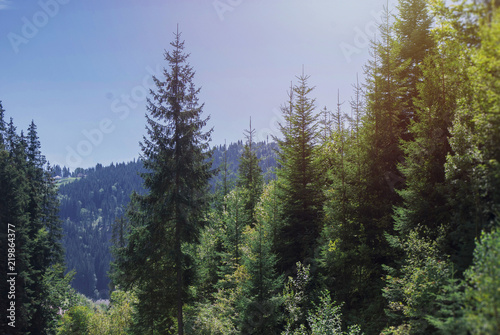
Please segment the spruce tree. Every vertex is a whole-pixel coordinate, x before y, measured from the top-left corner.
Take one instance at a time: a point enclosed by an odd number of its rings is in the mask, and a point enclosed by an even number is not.
[[[474,39],[481,42],[474,48],[466,48],[469,39],[460,39],[460,57],[465,61],[467,77],[465,94],[460,99],[454,116],[450,142],[451,152],[447,157],[445,169],[447,182],[449,189],[449,201],[452,211],[450,234],[450,243],[452,258],[459,266],[461,270],[471,264],[475,238],[479,237],[482,230],[488,230],[495,225],[495,220],[498,216],[500,199],[499,185],[500,165],[500,139],[498,130],[500,126],[499,107],[500,96],[498,87],[500,80],[498,73],[500,68],[498,45],[499,41],[500,21],[499,9],[491,8],[484,3],[478,3],[473,8],[476,12],[475,21],[477,34]],[[452,21],[458,26],[465,18],[466,12]]]
[[[4,144],[5,139],[6,123],[4,118],[5,116],[5,111],[3,108],[2,102],[0,100],[0,149],[5,146],[5,142]]]
[[[248,226],[244,234],[245,241],[243,251],[242,263],[248,277],[242,284],[242,298],[238,305],[241,312],[240,327],[243,334],[277,334],[277,327],[280,320],[280,312],[279,307],[281,302],[278,293],[283,280],[276,272],[277,257],[272,251],[272,235],[274,223],[272,185],[266,187],[255,209],[256,213],[256,221],[253,227]]]
[[[243,152],[239,160],[239,171],[237,186],[241,187],[247,195],[244,197],[245,207],[248,217],[251,221],[247,223],[250,224],[255,221],[255,207],[259,199],[262,192],[263,179],[262,178],[262,170],[259,165],[260,160],[257,157],[255,153],[255,147],[253,141],[255,134],[255,129],[252,128],[251,119],[250,117],[250,125],[248,130],[245,130],[245,136],[247,141],[244,147]]]
[[[246,209],[245,197],[247,197],[247,195],[242,188],[237,188],[234,189],[225,197],[224,202],[225,209],[222,214],[223,229],[222,238],[222,244],[223,250],[221,254],[222,258],[222,263],[219,269],[219,273],[222,278],[233,273],[241,265],[241,261],[243,240],[243,232],[251,220],[249,213]],[[224,281],[219,286],[225,287]]]
[[[181,39],[181,34],[177,32],[171,45],[174,50],[165,52],[165,59],[168,63],[168,68],[163,70],[164,80],[153,77],[157,91],[151,91],[151,97],[148,101],[147,127],[148,135],[141,144],[143,155],[144,165],[148,172],[143,174],[145,188],[150,191],[147,195],[137,197],[140,205],[138,212],[131,214],[131,232],[128,238],[128,243],[121,254],[123,258],[121,265],[125,283],[128,287],[137,286],[139,300],[136,326],[137,332],[146,332],[155,331],[162,334],[170,334],[172,327],[177,329],[177,334],[183,334],[183,307],[187,297],[186,289],[190,280],[185,269],[191,264],[189,258],[183,248],[184,244],[193,242],[205,207],[205,196],[208,180],[211,176],[208,147],[211,131],[203,131],[208,119],[201,118],[203,105],[199,105],[197,96],[200,90],[193,83],[194,71],[187,62],[188,54],[184,53],[184,43]],[[177,320],[176,325],[171,324],[173,319]]]
[[[59,203],[57,199],[57,190],[49,170],[45,170],[47,161],[41,152],[41,144],[38,137],[36,124],[32,121],[28,129],[27,137],[26,156],[27,162],[26,169],[29,186],[28,198],[29,200],[27,210],[29,214],[29,234],[30,238],[29,243],[32,253],[31,265],[32,269],[32,284],[30,288],[34,294],[32,302],[34,309],[30,332],[38,332],[42,329],[48,331],[49,326],[56,313],[48,304],[50,285],[55,284],[45,281],[44,278],[50,267],[63,262],[63,253],[61,245],[61,222],[59,218]],[[64,279],[60,274],[53,279],[60,280]]]
[[[280,169],[277,170],[280,199],[283,203],[283,218],[285,223],[281,231],[280,245],[276,246],[280,260],[278,265],[282,272],[292,273],[295,265],[298,261],[309,262],[313,260],[319,234],[322,208],[322,192],[319,184],[320,174],[315,161],[315,146],[317,141],[318,131],[317,115],[314,114],[315,108],[315,100],[310,97],[313,88],[308,86],[309,77],[303,74],[298,77],[299,83],[293,87],[293,95],[290,91],[289,108],[285,109],[283,115],[285,123],[279,125],[283,138],[277,140],[279,147],[279,159]]]
[[[0,321],[1,329],[6,333],[21,334],[49,334],[54,332],[56,311],[52,306],[62,306],[64,292],[55,292],[54,287],[70,279],[64,277],[61,263],[63,256],[60,241],[60,223],[58,215],[59,207],[55,186],[49,172],[45,168],[45,159],[41,152],[41,147],[37,134],[35,124],[32,122],[28,130],[28,136],[18,135],[12,119],[5,131],[2,109],[2,131],[5,136],[0,146],[0,222],[2,226],[1,240],[8,241],[8,228],[11,228],[9,244],[15,246],[15,263],[14,268],[7,269],[8,262],[2,264],[2,273],[16,273],[16,328],[8,326],[4,320]],[[7,258],[7,244],[1,243],[1,254]],[[2,293],[6,298],[8,286],[0,285]],[[6,307],[9,299],[2,299],[2,308]],[[56,273],[53,267],[57,267],[62,270]]]
[[[340,220],[338,227],[334,227],[332,231],[340,234],[338,244],[333,238],[330,245],[325,245],[327,251],[334,254],[338,247],[338,261],[330,264],[331,269],[344,264],[348,267],[341,270],[348,282],[345,286],[338,284],[334,286],[342,295],[336,300],[346,299],[347,316],[362,319],[361,325],[364,330],[371,333],[379,332],[385,324],[383,309],[385,302],[380,293],[383,283],[381,279],[383,272],[382,264],[392,264],[394,258],[385,234],[393,233],[393,206],[398,205],[401,200],[397,192],[404,184],[404,179],[397,167],[404,160],[399,144],[402,136],[407,133],[406,124],[401,122],[404,117],[403,96],[406,91],[405,82],[400,79],[410,60],[403,61],[400,56],[401,45],[397,39],[389,8],[385,8],[384,22],[380,27],[380,40],[372,42],[372,58],[365,68],[367,77],[365,89],[366,95],[365,116],[357,122],[363,125],[353,140],[355,150],[347,155],[345,161],[355,163],[347,170],[355,172],[348,184],[357,186],[349,188],[352,198],[349,202],[351,213],[347,221],[347,227],[342,225]],[[339,215],[339,210],[330,205],[329,213]],[[341,178],[337,178],[337,183],[341,183]],[[354,266],[353,271],[348,268]]]
[[[410,231],[418,226],[427,227],[426,233],[435,235],[438,226],[448,223],[450,210],[446,197],[445,166],[446,156],[452,152],[448,140],[458,97],[465,95],[464,85],[465,75],[457,52],[456,43],[450,42],[439,46],[432,52],[428,54],[420,66],[421,76],[418,80],[418,96],[413,99],[415,108],[415,118],[410,124],[409,129],[414,140],[403,142],[401,146],[405,155],[405,162],[398,167],[406,179],[405,188],[399,191],[404,203],[395,209],[395,227],[401,236],[407,235]],[[441,33],[439,26],[435,28],[436,39]]]
[[[32,255],[29,246],[29,218],[26,209],[28,201],[28,185],[24,167],[25,163],[24,149],[11,119],[6,135],[7,150],[0,148],[0,221],[1,227],[0,238],[5,242],[9,241],[15,243],[15,271],[17,275],[15,279],[15,304],[16,314],[14,327],[7,325],[10,320],[4,317],[0,321],[1,328],[4,333],[23,334],[29,330],[33,309],[31,303],[33,293],[30,289],[32,282],[32,271],[30,263]],[[3,297],[0,301],[0,306],[4,312],[10,307],[10,301],[7,297],[10,290],[10,284],[4,279],[0,284],[1,292]],[[13,273],[12,268],[9,269],[7,259],[9,244],[1,242],[0,247],[1,255],[5,260],[0,266],[2,275],[7,279],[7,273]],[[12,232],[15,236],[7,235]]]
[[[400,115],[401,127],[408,127],[411,121],[416,117],[416,113],[414,103],[419,94],[417,86],[421,82],[422,76],[422,70],[421,66],[426,56],[434,47],[435,43],[430,33],[432,20],[428,13],[427,6],[428,0],[399,0],[397,7],[398,13],[394,26],[396,38],[400,42],[401,46],[399,53],[400,63],[408,62],[399,74],[401,83],[405,88],[401,96],[401,100],[402,111]],[[412,135],[411,132],[404,132],[402,138],[406,140],[410,140]]]

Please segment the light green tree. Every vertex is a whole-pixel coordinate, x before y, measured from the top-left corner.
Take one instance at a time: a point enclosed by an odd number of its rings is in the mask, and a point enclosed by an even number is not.
[[[469,285],[466,291],[466,318],[469,329],[473,334],[500,334],[500,230],[497,228],[490,233],[483,233],[478,241],[474,254],[473,264],[465,273],[466,279]]]

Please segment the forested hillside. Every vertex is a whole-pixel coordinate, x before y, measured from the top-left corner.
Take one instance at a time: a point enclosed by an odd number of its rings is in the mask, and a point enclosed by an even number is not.
[[[66,253],[66,265],[69,270],[76,270],[72,285],[77,291],[93,299],[109,299],[109,283],[108,274],[111,255],[109,250],[112,234],[112,225],[116,218],[123,216],[132,192],[144,193],[139,173],[144,171],[140,160],[127,163],[122,163],[105,167],[99,164],[95,168],[85,169],[80,169],[72,175],[79,178],[71,182],[65,183],[65,179],[60,180],[59,192],[60,210],[59,215],[63,223],[63,238],[62,243]]]
[[[228,145],[220,145],[213,147],[213,153],[211,157],[213,161],[212,166],[217,172],[209,181],[212,191],[218,190],[223,184],[224,176],[226,176],[226,181],[229,185],[233,185],[238,175],[239,160],[244,150],[244,144],[242,140],[235,143],[231,143]],[[256,156],[260,159],[259,165],[263,172],[263,174],[267,180],[273,179],[275,176],[275,169],[277,166],[277,153],[278,147],[276,142],[258,142],[254,144]]]
[[[319,110],[307,74],[299,74],[282,107],[283,122],[279,124],[277,179],[265,182],[252,143],[253,129],[248,129],[235,187],[225,188],[215,207],[210,205],[210,196],[201,192],[210,177],[203,164],[207,155],[205,121],[193,82],[194,75],[178,33],[165,56],[166,63],[165,78],[158,79],[148,106],[148,136],[142,146],[150,172],[144,179],[149,195],[134,197],[125,222],[120,225],[123,237],[115,247],[114,281],[138,301],[131,313],[131,333],[194,334],[493,334],[500,333],[499,259],[500,141],[500,47],[500,13],[496,2],[473,2],[449,7],[442,1],[400,0],[395,17],[387,10],[372,49],[372,58],[366,63],[364,80],[355,82],[349,108],[340,104]]]
[[[310,77],[302,71],[282,99],[282,118],[273,144],[255,143],[252,124],[242,132],[242,142],[210,150],[210,130],[185,44],[178,29],[165,53],[164,71],[154,82],[146,108],[146,135],[141,143],[141,161],[75,171],[46,165],[33,122],[26,135],[4,121],[4,111],[0,104],[0,248],[7,261],[0,264],[7,280],[0,281],[1,305],[20,326],[13,329],[5,318],[0,323],[3,333],[26,334],[240,334],[321,335],[500,334],[500,3],[493,1],[399,0],[396,10],[385,9],[385,17],[373,42],[363,78],[355,78],[349,106],[339,103],[345,99],[335,95],[336,106],[318,108]],[[61,238],[67,249],[67,269],[78,268],[74,284],[92,298],[111,296],[109,306],[95,306],[77,296],[69,285],[74,273],[63,274]],[[61,172],[58,197],[54,175]],[[111,293],[104,277],[109,265]],[[57,215],[59,197],[63,222]]]
[[[142,162],[139,160],[134,162],[114,164],[104,167],[99,163],[95,168],[70,170],[65,167],[55,166],[52,173],[59,183],[60,217],[62,221],[63,235],[62,243],[66,253],[66,265],[68,269],[76,272],[72,285],[77,291],[92,299],[109,299],[110,281],[108,277],[109,265],[112,259],[110,249],[113,233],[112,227],[115,220],[123,217],[132,193],[144,194],[141,175],[145,171]],[[227,145],[227,151],[223,145],[213,148],[212,169],[219,171],[210,181],[211,191],[220,190],[223,184],[224,166],[226,166],[226,182],[228,186],[233,185],[236,179],[239,162],[239,158],[244,150],[242,141]],[[257,154],[261,159],[260,166],[270,177],[276,164],[276,151],[277,147],[275,143],[267,144],[263,142],[256,144]]]

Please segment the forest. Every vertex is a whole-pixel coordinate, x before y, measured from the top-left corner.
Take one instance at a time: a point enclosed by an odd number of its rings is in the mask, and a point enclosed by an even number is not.
[[[282,100],[280,130],[271,143],[256,143],[251,121],[236,151],[227,146],[210,147],[212,130],[208,128],[188,51],[178,30],[166,51],[163,77],[153,77],[157,88],[149,93],[146,116],[147,134],[141,143],[140,161],[79,171],[71,183],[58,186],[54,178],[57,169],[63,178],[72,173],[65,168],[51,168],[45,161],[33,122],[25,135],[3,119],[5,111],[0,107],[0,249],[6,260],[15,258],[15,282],[0,281],[2,310],[15,302],[14,320],[2,318],[0,325],[5,334],[271,334],[293,335],[348,334],[500,334],[500,3],[493,1],[398,0],[397,13],[385,9],[385,19],[371,45],[371,57],[362,70],[363,79],[353,78],[352,95],[348,105],[338,104],[332,108],[317,106],[309,74],[301,73]],[[70,285],[79,278],[68,263],[68,254],[99,252],[105,237],[110,245],[109,288],[98,282],[104,275],[100,256],[84,261],[92,265],[96,280],[83,296]],[[130,186],[112,176],[118,169],[141,172]],[[95,245],[87,243],[77,229],[92,231]],[[110,294],[109,305],[91,301]],[[1,262],[2,274],[13,273],[7,262]],[[65,263],[63,244],[74,238],[83,240],[67,244]],[[15,300],[2,298],[15,291]]]
[[[113,224],[124,215],[132,191],[143,195],[142,179],[139,175],[145,171],[141,160],[125,163],[119,163],[108,166],[97,165],[93,168],[84,169],[78,168],[73,171],[65,167],[54,166],[52,173],[58,184],[58,198],[60,205],[59,216],[62,222],[62,245],[65,251],[65,263],[68,270],[75,270],[75,275],[71,284],[76,291],[94,300],[109,300],[110,280],[108,274],[110,270],[109,266],[112,260],[111,249],[113,238]],[[239,164],[238,160],[243,150],[243,141],[214,147],[211,157],[213,170],[218,170],[225,166],[226,187],[230,188],[235,184]],[[259,164],[266,178],[272,178],[274,169],[276,165],[276,143],[255,142],[257,156],[260,160]],[[220,194],[223,185],[222,174],[216,174],[209,180],[211,194]]]

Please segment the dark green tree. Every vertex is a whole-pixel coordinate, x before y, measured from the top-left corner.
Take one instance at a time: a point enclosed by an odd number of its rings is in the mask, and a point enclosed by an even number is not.
[[[238,187],[234,189],[225,197],[224,202],[225,209],[222,214],[222,233],[221,240],[223,249],[221,253],[222,261],[219,271],[220,275],[222,278],[233,273],[241,264],[243,237],[243,232],[248,225],[251,219],[245,205],[245,194],[244,189]],[[222,284],[223,288],[226,284]]]
[[[248,130],[245,130],[245,136],[247,141],[244,147],[244,150],[239,160],[239,171],[237,185],[243,189],[245,194],[244,200],[245,206],[245,210],[250,221],[248,224],[255,222],[255,207],[259,199],[262,192],[263,183],[262,170],[259,165],[259,160],[255,154],[253,139],[255,135],[255,129],[252,128],[251,119],[250,117],[250,125]]]
[[[452,216],[450,224],[450,253],[454,262],[463,270],[471,264],[475,238],[479,238],[483,230],[487,231],[493,227],[500,211],[500,183],[500,152],[499,147],[500,139],[498,130],[500,126],[499,107],[500,96],[498,86],[500,81],[498,60],[500,55],[498,49],[500,25],[499,10],[491,8],[487,3],[480,2],[474,4],[471,10],[464,9],[461,16],[446,20],[462,29],[460,23],[466,21],[472,10],[475,24],[473,40],[481,42],[468,49],[469,38],[462,36],[463,31],[457,32],[452,30],[460,48],[459,54],[468,77],[463,81],[467,89],[460,97],[454,116],[450,142],[451,151],[447,158],[445,168],[447,181],[449,188],[448,195]]]
[[[351,130],[346,125],[345,120],[347,116],[342,113],[340,102],[338,98],[337,110],[333,116],[333,127],[330,139],[323,144],[319,155],[321,160],[326,168],[326,179],[324,194],[325,198],[324,209],[324,225],[321,235],[321,254],[318,260],[322,269],[323,282],[337,301],[345,302],[346,320],[351,323],[359,322],[360,318],[368,319],[363,309],[375,299],[367,299],[373,288],[373,283],[370,278],[374,267],[371,257],[373,253],[368,245],[370,237],[366,235],[360,210],[363,204],[360,199],[365,199],[366,178],[367,164],[365,160],[366,148],[361,130],[362,114],[362,107],[360,87],[356,85],[354,90],[355,98],[351,105],[353,115],[350,119],[351,123]]]
[[[63,253],[61,243],[61,222],[58,215],[59,209],[59,203],[57,199],[57,191],[55,183],[51,176],[50,170],[45,170],[46,160],[41,151],[41,144],[38,137],[36,124],[32,121],[28,129],[26,152],[26,170],[29,187],[27,210],[29,214],[29,247],[32,253],[31,261],[32,271],[31,275],[32,281],[30,288],[33,293],[32,305],[34,309],[32,316],[30,332],[34,333],[43,330],[49,332],[49,325],[54,317],[56,310],[47,303],[50,282],[44,281],[45,274],[51,266],[63,262]],[[62,273],[58,276],[53,276],[53,280],[63,280]]]
[[[308,86],[309,77],[303,74],[297,78],[299,83],[293,87],[293,94],[291,91],[289,106],[283,110],[284,124],[279,125],[283,138],[275,138],[279,146],[279,163],[280,167],[277,172],[280,190],[278,193],[283,206],[284,225],[280,234],[281,238],[279,243],[276,247],[279,260],[278,267],[283,272],[292,273],[296,262],[301,261],[310,263],[314,257],[314,253],[319,235],[322,209],[322,193],[319,181],[321,177],[315,159],[315,146],[317,141],[318,131],[317,115],[314,114],[315,106],[315,100],[310,97],[313,88]]]
[[[5,142],[5,137],[4,139],[6,128],[5,115],[5,111],[3,108],[2,102],[0,100],[0,148],[4,146],[5,145],[4,140]]]
[[[408,127],[411,120],[416,117],[416,113],[414,103],[419,94],[417,87],[423,76],[421,66],[426,56],[434,47],[435,42],[430,33],[432,20],[428,13],[427,6],[428,0],[399,0],[397,7],[398,13],[394,25],[396,38],[400,42],[401,46],[399,57],[401,63],[407,62],[405,67],[399,74],[401,83],[406,89],[402,92],[401,101],[402,111],[400,115],[401,127]],[[412,135],[410,131],[403,134],[402,138],[406,140],[410,140]]]
[[[340,296],[334,298],[338,301],[346,300],[346,314],[350,322],[360,324],[363,330],[372,333],[378,332],[384,327],[386,320],[383,311],[385,302],[380,293],[383,286],[382,276],[383,272],[382,264],[392,264],[394,257],[385,235],[393,233],[393,207],[402,201],[397,192],[404,184],[404,179],[397,168],[404,158],[399,145],[401,138],[408,132],[405,122],[400,122],[404,118],[403,96],[406,91],[405,82],[401,80],[403,72],[408,65],[409,60],[403,61],[400,55],[401,45],[398,41],[390,11],[386,7],[384,15],[384,22],[380,26],[380,40],[372,42],[372,58],[365,67],[366,76],[365,97],[365,116],[354,123],[362,126],[352,139],[353,145],[346,152],[345,157],[338,156],[335,168],[336,182],[335,188],[331,190],[332,200],[328,213],[336,221],[331,221],[329,229],[333,234],[322,244],[330,274],[335,273],[335,268],[339,268],[342,274],[337,280],[343,277],[346,282],[346,286],[334,285]],[[342,188],[342,174],[338,173],[343,160],[350,165],[343,174],[349,181]],[[346,211],[342,211],[334,204],[346,196],[342,194],[348,191],[349,202],[344,201]],[[354,113],[359,107],[359,99],[358,103],[354,103]]]
[[[199,105],[197,96],[199,91],[193,83],[194,71],[187,61],[189,55],[184,53],[184,42],[180,40],[181,34],[177,32],[171,45],[174,50],[165,52],[165,59],[168,63],[168,68],[164,70],[164,80],[153,77],[157,91],[151,91],[151,97],[148,101],[147,127],[148,135],[141,144],[145,168],[149,171],[143,174],[145,188],[149,190],[148,195],[138,196],[139,210],[131,215],[131,231],[128,237],[128,245],[120,251],[122,272],[127,274],[122,277],[127,287],[137,287],[139,300],[136,323],[137,332],[157,332],[163,334],[171,334],[175,328],[178,334],[184,334],[183,317],[183,307],[187,298],[186,289],[190,280],[187,270],[191,262],[183,246],[194,241],[205,207],[208,181],[211,176],[208,147],[211,131],[202,131],[208,120],[202,118],[203,105]],[[177,319],[176,326],[172,321]]]
[[[398,167],[406,180],[405,188],[397,192],[403,198],[403,205],[395,209],[395,227],[401,236],[407,235],[409,231],[419,226],[424,226],[429,228],[426,233],[437,233],[437,227],[449,221],[449,210],[446,197],[445,170],[444,164],[447,156],[451,151],[448,140],[450,136],[449,131],[457,104],[457,98],[465,95],[464,86],[466,79],[457,41],[448,38],[447,29],[443,27],[442,21],[439,21],[431,36],[425,4],[413,4],[417,7],[413,11],[411,6],[402,2],[400,10],[402,16],[411,14],[421,18],[420,23],[416,25],[416,31],[415,36],[421,36],[417,39],[426,41],[430,38],[434,38],[436,42],[426,42],[419,48],[416,44],[412,47],[408,46],[402,47],[402,53],[407,53],[409,48],[413,49],[415,56],[426,54],[425,58],[419,61],[413,74],[405,73],[405,76],[412,78],[413,83],[409,83],[409,89],[416,89],[412,98],[413,116],[408,129],[413,139],[402,142],[401,147],[405,156],[405,162]],[[414,35],[410,35],[401,41],[409,40]],[[429,51],[425,46],[434,45]],[[409,68],[414,67],[413,58]],[[400,22],[396,24],[397,28]]]
[[[2,242],[0,246],[1,255],[6,261],[0,264],[2,277],[7,278],[7,273],[12,273],[14,269],[17,274],[15,278],[15,319],[11,320],[5,317],[0,320],[0,325],[3,333],[22,334],[28,332],[31,322],[30,316],[33,312],[31,301],[34,293],[29,289],[32,283],[31,273],[32,269],[30,264],[32,255],[29,248],[29,218],[26,209],[28,201],[28,183],[25,172],[24,147],[20,141],[20,137],[15,132],[15,128],[11,119],[6,135],[7,149],[0,148],[0,220],[1,228],[0,237]],[[0,307],[6,312],[12,299],[7,299],[10,286],[6,279],[0,283],[2,297]],[[15,248],[15,256],[14,263],[7,263],[9,249],[13,244]],[[14,320],[14,327],[7,324]],[[7,267],[14,264],[14,268]]]
[[[41,152],[35,125],[33,121],[28,130],[28,136],[17,135],[12,118],[6,130],[4,126],[2,109],[1,119],[2,129],[2,143],[0,143],[0,221],[2,226],[1,241],[1,254],[7,259],[8,253],[16,256],[12,263],[3,263],[2,274],[17,273],[15,280],[15,307],[16,311],[15,328],[8,325],[9,319],[1,320],[2,331],[6,333],[21,334],[50,334],[55,330],[56,306],[61,306],[66,294],[54,293],[52,288],[66,282],[64,289],[68,289],[67,285],[69,278],[65,278],[62,270],[52,275],[54,267],[62,268],[61,263],[63,256],[60,241],[60,222],[58,216],[59,205],[54,182],[45,166],[45,159]],[[6,298],[11,287],[4,284],[0,286],[2,293]],[[12,299],[2,299],[2,308],[6,308]]]
[[[241,312],[240,327],[243,334],[276,334],[280,319],[280,308],[281,300],[279,296],[279,290],[283,282],[282,277],[277,274],[276,269],[277,259],[272,250],[272,236],[275,217],[273,205],[272,184],[265,189],[255,209],[256,213],[256,221],[252,227],[248,226],[244,233],[245,241],[242,258],[242,263],[247,275],[246,279],[242,284],[242,298],[238,305]]]

